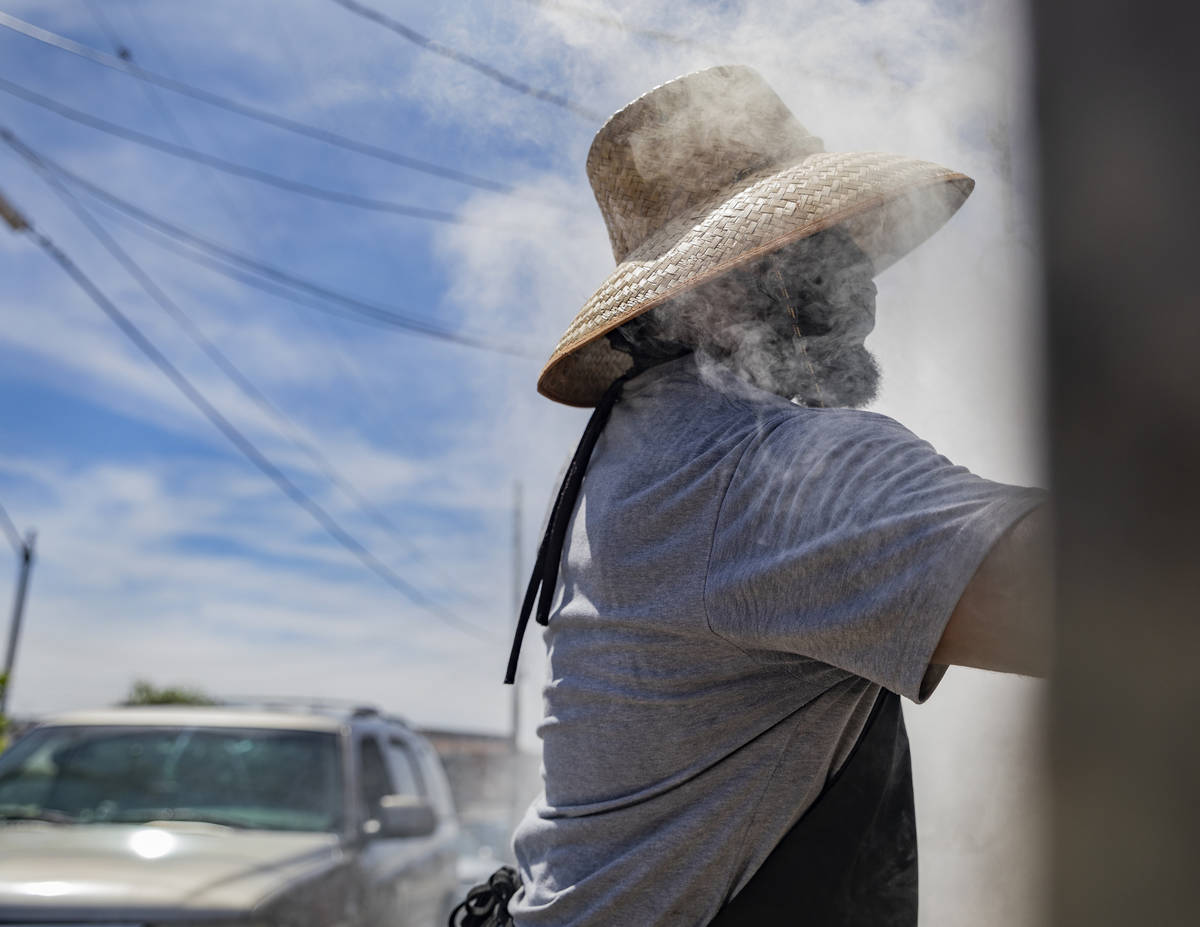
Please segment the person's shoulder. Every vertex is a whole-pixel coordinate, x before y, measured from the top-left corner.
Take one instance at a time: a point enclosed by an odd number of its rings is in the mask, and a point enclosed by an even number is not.
[[[888,440],[901,443],[920,442],[919,438],[898,421],[882,414],[854,408],[814,408],[800,405],[780,396],[760,389],[719,364],[705,363],[690,355],[651,369],[633,380],[627,388],[627,398],[651,403],[657,416],[665,413],[722,422],[727,426],[751,432],[767,444],[802,440],[807,444],[848,441],[877,443]]]
[[[832,479],[848,479],[851,474],[872,473],[878,476],[914,468],[923,470],[950,465],[931,444],[891,417],[878,413],[853,408],[812,408],[788,404],[787,408],[776,407],[760,428],[757,440],[750,445],[751,457],[761,466],[788,472],[794,479],[808,479],[814,474],[823,474]]]
[[[773,419],[796,407],[781,397],[762,391],[719,364],[702,360],[693,355],[687,355],[646,370],[630,381],[625,388],[622,401],[649,405],[660,415],[667,409],[672,414],[686,410],[688,414],[745,420],[749,422]]]
[[[801,436],[809,440],[849,440],[856,441],[877,440],[926,443],[900,422],[884,414],[853,408],[811,408],[789,404],[790,409],[780,410],[779,433],[782,438],[790,435]]]

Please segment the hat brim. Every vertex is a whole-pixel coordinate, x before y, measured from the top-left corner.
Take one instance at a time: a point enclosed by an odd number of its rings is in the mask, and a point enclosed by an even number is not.
[[[948,220],[972,192],[974,180],[939,165],[902,156],[873,152],[815,153],[781,170],[770,170],[746,177],[733,191],[674,218],[646,240],[620,263],[574,318],[539,377],[537,390],[549,398],[571,406],[593,407],[609,385],[630,368],[630,356],[612,348],[603,335],[627,321],[685,291],[798,240],[840,225],[872,260],[876,274],[920,244]]]

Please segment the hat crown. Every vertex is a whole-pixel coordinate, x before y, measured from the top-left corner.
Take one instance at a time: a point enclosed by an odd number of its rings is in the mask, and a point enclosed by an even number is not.
[[[804,128],[754,69],[740,66],[721,66],[693,73],[656,87],[612,116],[596,135],[587,158],[588,177],[607,227],[615,259],[619,263],[668,221],[700,205],[727,196],[751,174],[784,166],[824,150],[822,141]]]

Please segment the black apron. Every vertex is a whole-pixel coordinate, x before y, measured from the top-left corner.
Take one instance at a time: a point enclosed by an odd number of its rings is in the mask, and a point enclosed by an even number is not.
[[[804,927],[912,927],[917,924],[917,848],[909,746],[898,695],[885,690],[880,693],[865,726],[846,761],[815,801],[766,859],[747,885],[721,910],[708,927],[772,927],[777,924]]]

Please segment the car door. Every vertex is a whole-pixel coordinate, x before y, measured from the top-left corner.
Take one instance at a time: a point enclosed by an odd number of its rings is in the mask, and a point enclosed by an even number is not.
[[[455,840],[452,832],[453,816],[443,807],[429,773],[422,763],[418,743],[409,740],[404,731],[392,730],[385,742],[385,750],[397,794],[430,804],[436,816],[437,826],[433,833],[425,837],[410,839],[420,844],[421,852],[414,864],[419,876],[414,905],[430,923],[444,924],[455,887]]]
[[[376,730],[366,730],[359,736],[356,747],[356,758],[359,771],[358,810],[362,834],[358,868],[362,887],[365,927],[431,927],[439,922],[439,902],[429,898],[429,889],[432,841],[429,837],[388,838],[376,833],[382,799],[396,794],[400,787],[385,756],[384,740]]]

